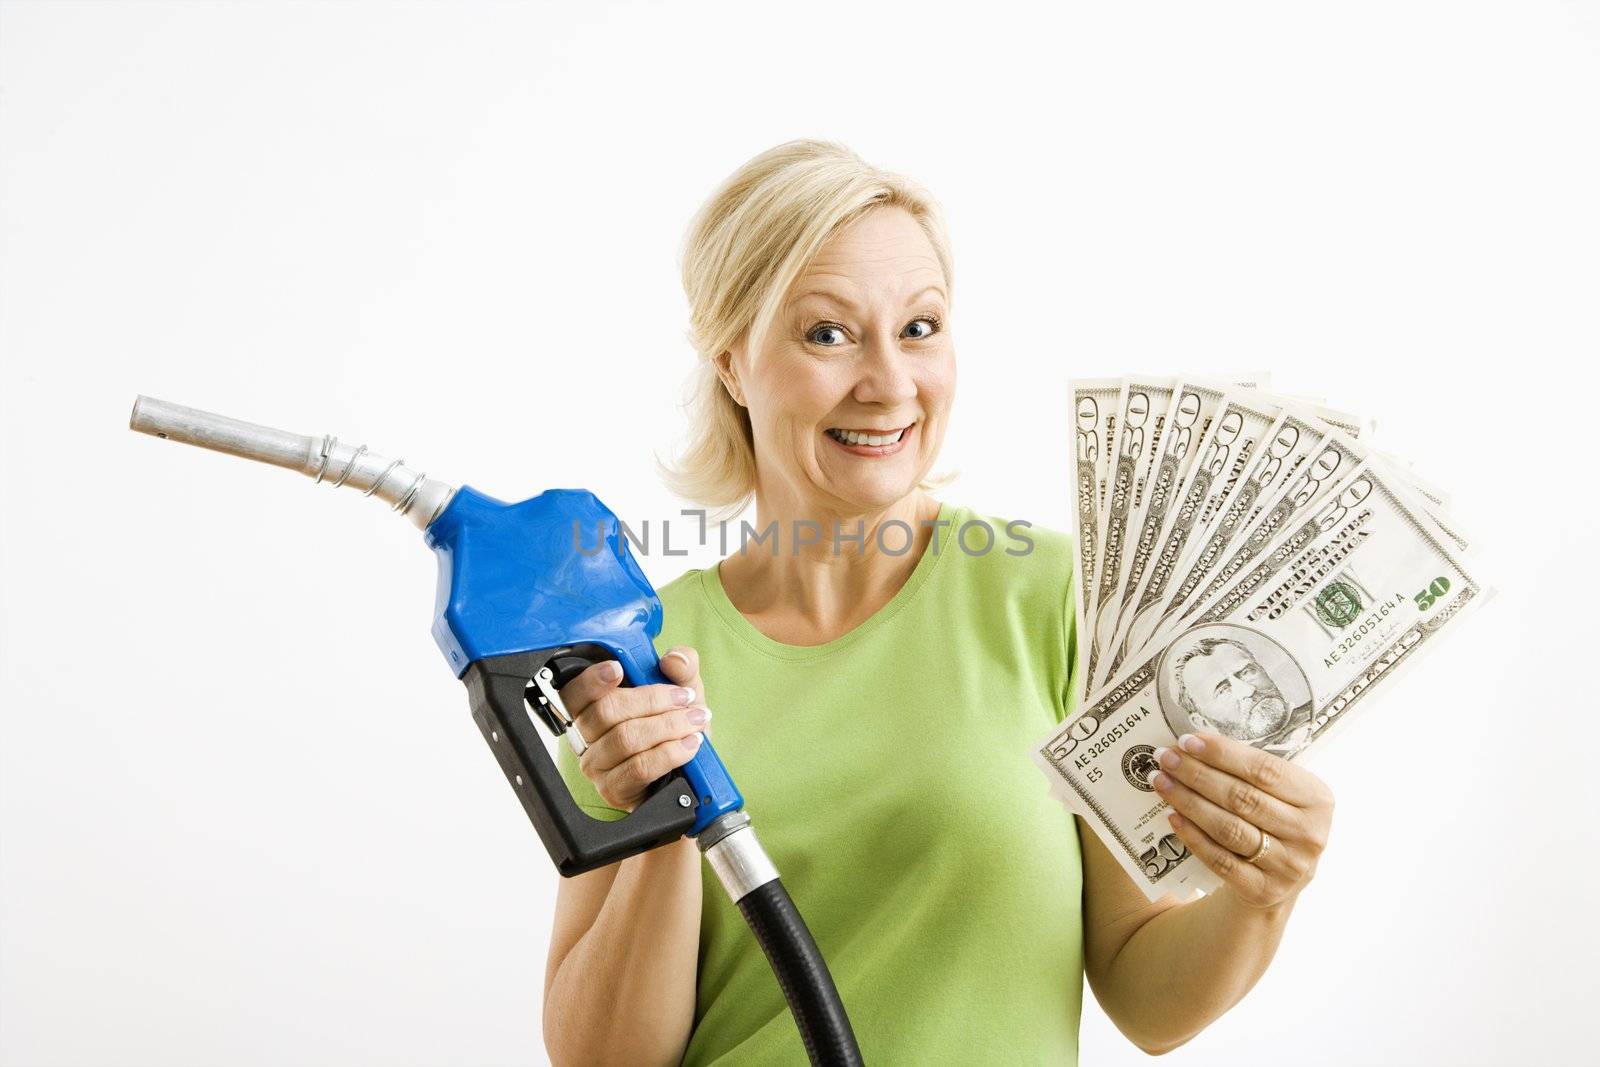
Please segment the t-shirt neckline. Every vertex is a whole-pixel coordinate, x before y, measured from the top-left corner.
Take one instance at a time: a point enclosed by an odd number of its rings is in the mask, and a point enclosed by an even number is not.
[[[720,561],[701,572],[701,587],[714,612],[735,635],[752,647],[773,657],[792,661],[821,658],[854,644],[883,625],[905,608],[931,576],[941,557],[950,551],[952,544],[951,528],[959,507],[947,501],[941,501],[936,521],[947,524],[935,529],[940,550],[936,551],[931,540],[900,589],[871,616],[841,636],[820,645],[793,645],[778,641],[761,632],[733,605],[720,579]]]

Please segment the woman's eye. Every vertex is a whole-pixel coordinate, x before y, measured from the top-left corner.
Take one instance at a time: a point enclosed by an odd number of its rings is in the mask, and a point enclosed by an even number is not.
[[[922,329],[918,332],[913,332],[908,335],[913,339],[925,339],[939,330],[939,323],[935,320],[928,318],[920,318],[909,323],[906,331],[911,331],[920,325]]]
[[[809,335],[809,339],[814,343],[830,347],[836,346],[843,342],[843,331],[841,327],[830,325],[819,325],[813,329]],[[824,338],[837,334],[838,340],[831,341]]]

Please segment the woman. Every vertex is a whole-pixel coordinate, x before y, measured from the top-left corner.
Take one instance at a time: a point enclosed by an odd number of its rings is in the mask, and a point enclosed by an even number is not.
[[[938,209],[921,189],[828,142],[796,141],[762,153],[732,176],[694,219],[682,264],[701,372],[694,443],[670,480],[682,495],[729,513],[754,497],[761,541],[663,587],[662,671],[677,684],[620,689],[614,665],[593,666],[562,693],[589,748],[580,761],[561,748],[562,769],[581,804],[603,819],[633,810],[648,783],[689,759],[717,707],[715,744],[742,787],[765,844],[827,959],[868,1064],[1075,1063],[1083,976],[1112,1020],[1138,1047],[1155,1054],[1181,1045],[1242,997],[1270,962],[1297,894],[1309,882],[1331,821],[1332,795],[1306,770],[1212,733],[1186,739],[1193,751],[1162,751],[1157,787],[1175,808],[1177,833],[1226,885],[1202,900],[1148,903],[1097,839],[1049,796],[1028,751],[1073,709],[1073,555],[1068,534],[1010,524],[928,495],[957,380],[950,317],[951,259]],[[561,883],[546,974],[544,1040],[555,1064],[806,1063],[798,1034],[761,950],[688,839]],[[1065,466],[1040,460],[1042,483],[1065,493]],[[1265,830],[1275,839],[1269,854],[1254,858]]]

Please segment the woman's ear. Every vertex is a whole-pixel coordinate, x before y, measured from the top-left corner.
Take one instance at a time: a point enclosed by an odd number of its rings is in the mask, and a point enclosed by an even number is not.
[[[738,385],[737,378],[732,368],[732,351],[725,350],[712,360],[715,371],[734,401],[741,407],[745,406],[742,392]]]

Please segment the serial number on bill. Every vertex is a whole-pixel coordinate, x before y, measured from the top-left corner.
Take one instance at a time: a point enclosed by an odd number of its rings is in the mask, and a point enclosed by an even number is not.
[[[1106,727],[1081,752],[1074,760],[1074,766],[1080,770],[1087,768],[1096,757],[1112,749],[1118,741],[1137,727],[1141,721],[1150,714],[1149,710],[1141,707],[1136,711],[1130,713],[1121,721]]]

